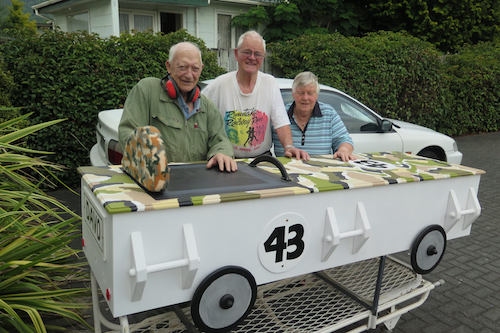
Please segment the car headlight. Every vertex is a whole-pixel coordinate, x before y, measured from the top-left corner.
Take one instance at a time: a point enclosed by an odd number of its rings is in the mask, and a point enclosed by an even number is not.
[[[456,142],[453,142],[453,149],[454,151],[458,151],[458,146]]]

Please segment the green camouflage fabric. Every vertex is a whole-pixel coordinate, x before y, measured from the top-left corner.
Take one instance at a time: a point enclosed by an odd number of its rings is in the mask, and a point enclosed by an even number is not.
[[[476,169],[398,152],[382,152],[378,153],[353,154],[357,160],[348,162],[332,159],[332,155],[313,156],[309,161],[304,161],[282,157],[277,159],[283,164],[292,180],[297,186],[223,194],[217,194],[192,197],[188,200],[170,199],[156,200],[139,186],[122,171],[121,166],[99,167],[82,167],[78,169],[81,174],[83,180],[110,214],[127,212],[165,209],[188,206],[214,204],[238,200],[258,199],[282,196],[307,194],[324,191],[345,190],[377,186],[395,185],[405,183],[444,179],[449,178],[485,174],[483,170]],[[257,167],[281,177],[279,170],[272,163],[259,163]],[[245,159],[244,162],[249,163],[254,159]]]
[[[122,160],[122,165],[125,172],[147,190],[153,192],[159,192],[163,191],[167,188],[170,178],[170,171],[167,164],[167,159],[164,142],[158,129],[153,126],[137,127],[129,136],[126,143]]]

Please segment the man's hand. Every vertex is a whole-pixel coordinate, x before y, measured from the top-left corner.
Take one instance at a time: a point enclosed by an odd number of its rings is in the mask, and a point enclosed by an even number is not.
[[[350,160],[356,160],[356,158],[352,155],[353,147],[348,143],[342,143],[338,148],[336,152],[333,155],[333,159],[338,158],[340,158],[342,161],[346,162]]]
[[[237,164],[235,160],[228,156],[221,153],[218,153],[212,157],[208,162],[206,167],[208,169],[218,164],[220,172],[221,171],[225,171],[232,172],[237,171]]]
[[[285,149],[285,154],[284,152],[285,157],[289,157],[290,158],[294,156],[295,156],[297,160],[301,160],[300,159],[308,161],[310,158],[309,154],[307,152],[294,147],[288,147],[286,148]]]
[[[277,135],[280,142],[285,149],[284,156],[290,158],[295,156],[297,160],[302,159],[306,161],[310,159],[309,155],[307,152],[294,147],[293,146],[293,141],[290,126],[286,125],[279,128],[275,129]]]

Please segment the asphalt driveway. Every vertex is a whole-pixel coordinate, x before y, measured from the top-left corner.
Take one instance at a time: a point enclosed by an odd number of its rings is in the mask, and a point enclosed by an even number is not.
[[[482,176],[478,195],[483,214],[473,223],[470,236],[449,241],[442,261],[434,271],[423,277],[427,280],[433,282],[443,278],[446,283],[432,291],[427,301],[420,307],[402,316],[393,332],[410,333],[442,333],[446,332],[469,333],[500,332],[500,187],[500,174],[498,170],[500,163],[500,132],[455,138],[460,151],[464,154],[463,165],[485,170],[486,174]]]

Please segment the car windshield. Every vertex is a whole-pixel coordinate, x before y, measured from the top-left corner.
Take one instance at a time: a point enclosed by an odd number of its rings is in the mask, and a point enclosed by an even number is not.
[[[364,108],[363,106],[339,94],[332,91],[319,91],[318,101],[332,106],[336,110],[350,133],[369,132],[375,132],[380,130],[379,119],[369,111]],[[293,99],[291,89],[282,89],[281,92],[285,105],[293,102]]]

